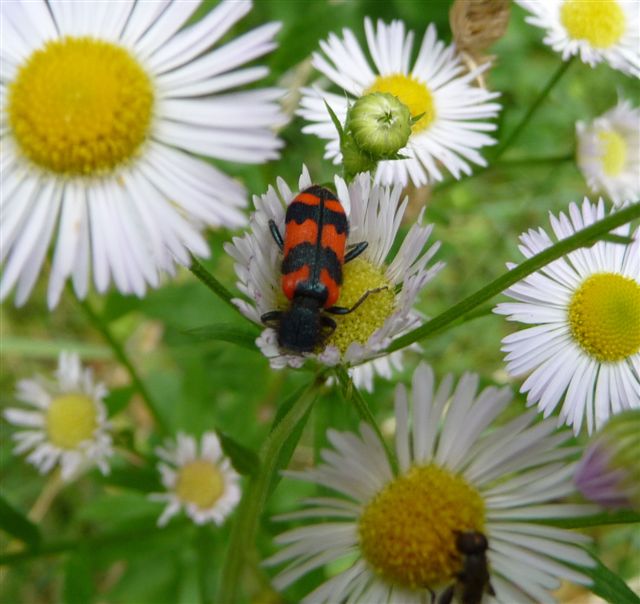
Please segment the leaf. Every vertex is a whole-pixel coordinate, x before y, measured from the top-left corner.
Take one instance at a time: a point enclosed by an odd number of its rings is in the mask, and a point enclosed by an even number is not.
[[[216,340],[229,342],[253,351],[258,351],[255,341],[258,336],[258,331],[255,329],[246,329],[230,323],[220,323],[191,329],[182,333],[186,336],[196,341],[205,341]]]
[[[615,233],[608,233],[601,236],[599,240],[607,242],[615,243],[624,245],[628,245],[634,243],[635,239],[632,237],[614,234]]]
[[[123,387],[114,389],[110,391],[109,395],[105,397],[104,402],[107,408],[109,417],[111,417],[123,410],[128,406],[129,402],[135,391],[135,387],[130,385]]]
[[[221,445],[224,452],[230,459],[233,466],[240,474],[247,475],[255,475],[259,469],[260,463],[257,454],[252,450],[239,443],[235,440],[218,429],[216,432],[220,440]]]
[[[78,551],[70,554],[65,565],[64,571],[63,604],[88,604],[94,600],[94,586],[89,561],[91,557],[90,553],[82,546]]]
[[[0,495],[0,528],[25,543],[32,549],[37,548],[41,540],[41,534],[39,528],[25,516],[17,510]]]
[[[331,119],[339,135],[340,141],[342,142],[344,135],[344,130],[336,114],[325,100],[324,102]]]
[[[640,597],[634,593],[621,577],[616,574],[609,569],[596,557],[592,556],[596,564],[594,567],[573,566],[578,570],[591,578],[593,583],[589,588],[595,594],[606,600],[608,602],[618,604],[640,604]]]

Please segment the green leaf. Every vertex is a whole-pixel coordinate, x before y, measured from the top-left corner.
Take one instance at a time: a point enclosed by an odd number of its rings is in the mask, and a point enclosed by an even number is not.
[[[254,351],[258,350],[255,341],[259,334],[257,329],[250,329],[227,323],[219,323],[187,330],[184,334],[193,340],[200,341],[209,341],[214,340],[230,342],[247,349]]]
[[[37,547],[41,540],[41,534],[39,528],[26,517],[12,506],[0,495],[0,528],[23,542],[33,549]]]
[[[135,389],[132,385],[114,389],[110,391],[109,395],[105,397],[104,402],[107,408],[108,416],[111,417],[123,410],[127,407],[131,398],[135,392]]]
[[[217,434],[220,440],[223,451],[230,459],[233,466],[240,474],[247,475],[255,475],[259,469],[260,463],[257,454],[252,450],[239,443],[232,438],[221,431],[217,430]]]
[[[64,570],[64,575],[63,600],[64,604],[87,604],[94,601],[94,586],[89,561],[91,558],[90,554],[83,546],[77,552],[73,552],[67,559]]]
[[[640,597],[633,592],[623,579],[606,567],[600,560],[593,556],[596,565],[590,568],[577,566],[575,568],[591,578],[594,583],[589,587],[592,592],[609,602],[615,604],[640,604]]]
[[[344,134],[344,130],[336,114],[325,100],[324,102],[331,119],[339,135],[340,140],[342,141]]]
[[[600,237],[599,240],[607,242],[615,243],[624,245],[628,245],[634,243],[635,239],[632,237],[614,234],[613,233],[609,233]]]

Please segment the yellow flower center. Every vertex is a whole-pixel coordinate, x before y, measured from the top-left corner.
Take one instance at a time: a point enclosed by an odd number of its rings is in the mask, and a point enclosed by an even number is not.
[[[32,54],[21,67],[9,90],[8,113],[10,127],[20,149],[25,156],[40,167],[65,175],[93,175],[107,172],[132,158],[147,137],[153,109],[153,93],[151,81],[138,62],[123,47],[86,37],[67,37],[49,43]]]
[[[339,299],[336,305],[348,308],[353,307],[363,296],[368,291],[384,287],[385,289],[371,293],[365,301],[354,311],[346,315],[331,315],[338,326],[328,339],[326,344],[335,346],[344,354],[351,343],[356,342],[364,345],[374,332],[381,327],[389,316],[393,313],[395,306],[395,297],[394,286],[385,278],[384,267],[375,267],[368,261],[361,257],[344,265],[343,282]]]
[[[425,466],[414,467],[407,473],[387,485],[365,508],[359,520],[359,535],[362,554],[376,572],[387,581],[410,589],[435,588],[448,581],[461,570],[462,558],[456,547],[456,532],[483,531],[484,519],[484,502],[479,493],[460,476],[434,464]]]
[[[94,400],[85,394],[63,394],[53,399],[48,408],[46,418],[46,429],[49,440],[53,445],[65,449],[76,449],[80,443],[92,439],[95,430],[98,426],[97,410]]]
[[[604,172],[609,176],[616,176],[622,172],[626,163],[627,151],[627,145],[625,139],[618,133],[614,131],[601,131],[598,136],[602,147],[602,162]]]
[[[414,134],[427,129],[435,119],[436,113],[432,95],[427,85],[407,75],[397,74],[386,76],[378,76],[373,85],[364,92],[363,96],[370,93],[379,92],[389,93],[398,98],[409,110],[413,118],[423,113],[420,120],[412,125],[412,130]]]
[[[182,466],[179,471],[176,487],[176,492],[179,499],[186,503],[192,503],[202,509],[209,509],[220,498],[224,491],[224,481],[221,472],[213,462],[203,459],[197,459]]]
[[[625,31],[626,25],[625,15],[617,0],[565,0],[560,10],[560,18],[570,37],[575,40],[586,40],[593,48],[606,49],[619,42]]]
[[[572,335],[586,352],[600,362],[613,362],[620,361],[640,351],[640,284],[633,279],[612,273],[597,273],[585,280],[572,296],[568,311],[569,322]]]

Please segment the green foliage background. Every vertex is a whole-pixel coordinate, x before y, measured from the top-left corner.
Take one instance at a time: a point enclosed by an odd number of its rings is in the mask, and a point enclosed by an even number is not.
[[[273,371],[257,349],[211,339],[194,339],[186,331],[214,323],[227,323],[247,330],[249,325],[185,271],[141,300],[114,293],[89,299],[123,343],[157,404],[169,434],[162,433],[130,386],[128,378],[71,294],[51,313],[45,306],[46,276],[21,310],[6,303],[1,314],[2,358],[0,401],[3,407],[12,404],[16,380],[54,369],[59,350],[74,348],[111,389],[108,405],[117,433],[118,451],[109,477],[92,472],[59,492],[39,527],[44,540],[39,554],[13,558],[0,577],[0,600],[5,603],[106,602],[129,604],[213,601],[229,537],[229,526],[197,528],[183,518],[175,519],[162,531],[154,526],[163,506],[147,500],[147,493],[161,490],[152,449],[165,437],[181,430],[198,435],[217,427],[250,449],[257,451],[282,400],[310,378],[305,372]],[[506,262],[520,260],[516,237],[527,228],[548,225],[547,213],[560,211],[589,192],[573,161],[575,120],[590,120],[615,105],[619,94],[639,105],[638,83],[603,65],[594,70],[576,61],[542,106],[532,122],[498,166],[459,183],[439,187],[428,196],[427,219],[435,223],[435,238],[444,242],[438,258],[448,264],[422,297],[419,309],[433,317],[502,273]],[[436,23],[440,37],[449,41],[448,2],[349,0],[259,0],[250,15],[229,34],[229,38],[271,20],[283,21],[279,48],[262,62],[271,66],[270,83],[303,85],[317,78],[308,64],[308,56],[329,33],[348,26],[364,42],[362,18],[403,19],[420,39],[429,21]],[[542,32],[524,23],[524,12],[514,5],[508,32],[490,51],[498,58],[488,77],[489,88],[502,92],[499,137],[510,132],[560,63],[560,57],[541,44]],[[437,374],[479,371],[485,383],[507,383],[499,341],[514,328],[487,310],[487,314],[424,342],[424,353],[407,355],[407,365],[396,380],[406,382],[421,357],[433,365]],[[261,194],[280,175],[294,186],[304,162],[317,182],[331,181],[335,168],[323,159],[323,142],[301,133],[302,120],[295,117],[281,133],[286,143],[281,159],[264,166],[220,165],[245,182],[251,194]],[[321,578],[316,572],[299,581],[282,600],[268,588],[268,572],[258,565],[259,559],[273,551],[272,537],[284,528],[269,519],[273,514],[292,509],[310,489],[285,480],[278,485],[263,516],[255,568],[246,577],[246,587],[254,602],[296,602]],[[316,404],[290,466],[307,466],[324,445],[326,427],[354,428],[359,418],[337,391],[327,389]],[[49,483],[32,467],[11,454],[10,429],[3,423],[0,465],[3,498],[25,515]],[[595,530],[595,548],[600,558],[626,580],[637,574],[638,531],[625,527]],[[235,278],[231,260],[222,249],[233,233],[219,230],[208,235],[212,253],[205,266],[227,287],[234,290]],[[365,395],[380,422],[392,415],[393,384],[377,379],[374,395]],[[3,554],[20,551],[20,547],[3,533],[0,543]],[[415,200],[414,217],[425,192],[410,191]],[[206,2],[196,18],[210,9],[212,3]]]

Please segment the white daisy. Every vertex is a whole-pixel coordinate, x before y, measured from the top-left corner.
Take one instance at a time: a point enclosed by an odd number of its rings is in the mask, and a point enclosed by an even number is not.
[[[625,200],[637,200],[640,196],[640,109],[632,107],[628,101],[620,100],[616,106],[588,124],[579,120],[576,125],[577,143],[577,162],[589,186],[594,193],[606,193],[617,206]]]
[[[547,33],[543,41],[555,51],[561,53],[563,60],[578,54],[581,60],[593,67],[604,60],[613,68],[636,77],[640,77],[640,4],[635,0],[516,0],[517,4],[532,14],[525,19],[528,23],[546,30]]]
[[[503,351],[507,352],[507,368],[512,376],[529,375],[520,391],[528,393],[528,404],[537,404],[546,417],[563,401],[559,418],[578,432],[586,415],[588,432],[601,426],[609,416],[625,409],[640,407],[640,232],[637,228],[632,235],[634,242],[626,245],[601,241],[590,247],[578,249],[546,266],[504,292],[517,302],[501,303],[495,309],[496,313],[508,315],[507,319],[535,325],[503,338]],[[563,239],[603,218],[605,213],[603,200],[593,206],[586,197],[581,207],[570,203],[568,215],[550,216],[551,225],[557,240]],[[531,230],[521,236],[520,249],[527,259],[555,243],[543,229]],[[613,232],[628,237],[630,226],[626,225]]]
[[[312,123],[302,130],[330,140],[326,148],[326,156],[340,162],[338,134],[325,107],[325,100],[344,124],[348,106],[355,98],[371,92],[386,92],[397,96],[409,109],[413,116],[424,115],[414,126],[407,146],[399,152],[409,159],[379,162],[375,181],[384,184],[399,183],[405,186],[410,179],[416,186],[444,179],[439,163],[456,178],[472,173],[470,162],[484,167],[487,163],[477,150],[497,142],[485,133],[494,130],[496,125],[482,121],[497,115],[501,105],[490,101],[499,96],[471,84],[490,64],[468,73],[454,47],[437,40],[435,26],[429,25],[413,67],[409,66],[414,34],[405,30],[404,22],[394,21],[389,25],[379,21],[375,32],[372,22],[366,17],[365,29],[369,50],[376,69],[371,68],[352,31],[344,28],[342,40],[334,34],[320,44],[324,54],[313,53],[313,65],[341,89],[340,95],[304,87],[299,114]]]
[[[482,601],[513,603],[553,602],[550,591],[558,587],[562,578],[585,584],[589,579],[569,566],[594,564],[580,545],[589,539],[573,532],[538,524],[541,519],[570,517],[594,511],[595,507],[558,502],[573,493],[571,478],[575,465],[566,461],[577,449],[562,446],[572,435],[567,431],[554,434],[555,422],[548,420],[535,424],[535,413],[530,411],[499,427],[491,424],[512,400],[509,390],[490,387],[477,394],[479,377],[466,373],[452,394],[453,379],[449,375],[436,390],[432,369],[421,364],[413,376],[413,409],[410,413],[406,389],[401,384],[396,391],[396,449],[400,474],[394,476],[383,446],[369,425],[361,424],[360,434],[330,430],[327,437],[334,448],[322,451],[323,465],[303,472],[289,472],[287,476],[336,491],[337,495],[319,495],[304,500],[305,509],[280,516],[280,520],[305,522],[301,527],[287,531],[276,539],[285,548],[267,561],[268,565],[288,564],[274,579],[275,588],[282,590],[310,571],[331,564],[332,574],[302,601],[311,603],[348,602],[422,604],[453,584],[465,561],[456,544],[459,533],[482,533],[488,541],[489,582],[496,596]]]
[[[422,319],[412,308],[419,293],[444,265],[438,262],[427,268],[427,264],[439,248],[438,242],[424,251],[433,226],[422,224],[423,213],[412,227],[392,261],[387,260],[408,201],[400,202],[401,186],[390,187],[372,186],[369,173],[358,176],[349,187],[339,176],[335,180],[336,191],[348,217],[350,227],[347,246],[366,241],[369,245],[359,257],[344,264],[342,285],[337,305],[351,309],[368,291],[376,290],[353,312],[344,316],[330,315],[338,326],[313,353],[293,354],[279,347],[277,330],[268,326],[256,342],[275,368],[288,366],[299,367],[306,357],[313,357],[330,366],[340,363],[352,366],[369,360],[385,348],[398,335],[417,325]],[[286,207],[296,195],[282,179],[277,179],[278,192],[271,186],[266,194],[254,197],[255,212],[250,219],[250,231],[241,237],[236,237],[224,248],[234,258],[239,288],[250,300],[233,300],[242,312],[255,323],[261,324],[261,316],[268,312],[288,308],[289,302],[282,293],[281,276],[282,256],[269,230],[269,220],[273,220],[283,234]],[[355,371],[356,384],[372,388],[372,372],[389,375],[393,366],[399,364],[400,354],[375,360],[374,365]],[[299,181],[299,192],[313,185],[305,166]]]
[[[27,300],[51,242],[55,240],[48,293],[49,307],[56,305],[67,278],[71,277],[78,296],[86,296],[91,272],[97,291],[104,292],[112,279],[121,292],[143,295],[147,286],[158,286],[160,271],[173,272],[175,259],[188,264],[188,250],[203,257],[210,253],[201,232],[205,226],[237,226],[245,224],[246,191],[239,183],[195,155],[255,164],[277,157],[281,143],[270,129],[281,121],[277,89],[234,90],[267,75],[264,67],[237,68],[272,50],[279,23],[267,24],[210,50],[251,8],[251,2],[226,0],[193,25],[185,26],[200,3],[179,1],[59,2],[5,0],[0,5],[3,31],[0,55],[3,67],[0,79],[1,203],[2,240],[0,262],[6,262],[0,288],[2,300],[16,286],[15,302],[20,305]]]
[[[108,459],[113,454],[109,423],[103,399],[108,392],[103,384],[94,382],[91,369],[83,369],[77,354],[62,352],[60,356],[55,382],[40,376],[18,382],[16,398],[36,409],[9,408],[4,411],[5,420],[22,428],[13,434],[13,440],[17,443],[13,453],[20,454],[30,451],[27,460],[44,474],[50,472],[56,465],[60,466],[62,479],[68,481],[89,467],[95,465],[105,474],[109,471]]]
[[[217,435],[212,432],[207,432],[202,435],[199,447],[195,438],[181,433],[177,435],[176,442],[168,441],[164,447],[158,447],[155,452],[165,463],[159,463],[158,467],[166,493],[155,493],[150,495],[152,500],[167,502],[167,506],[158,520],[158,525],[163,526],[183,508],[191,519],[197,524],[212,522],[220,526],[238,504],[241,494],[239,483],[240,478],[224,455]]]

